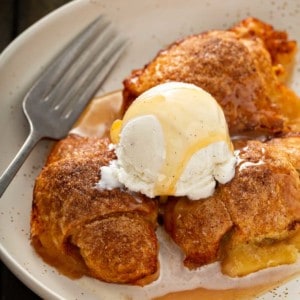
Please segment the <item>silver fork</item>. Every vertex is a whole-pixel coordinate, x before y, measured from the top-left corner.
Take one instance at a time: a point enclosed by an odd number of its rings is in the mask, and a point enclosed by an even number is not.
[[[88,102],[92,97],[100,86],[123,52],[127,44],[127,40],[118,35],[114,27],[104,16],[100,16],[86,27],[83,31],[79,33],[53,61],[28,92],[23,101],[23,109],[30,126],[30,133],[16,156],[1,176],[0,181],[0,198],[7,187],[38,141],[43,138],[61,139],[66,136],[74,123]]]

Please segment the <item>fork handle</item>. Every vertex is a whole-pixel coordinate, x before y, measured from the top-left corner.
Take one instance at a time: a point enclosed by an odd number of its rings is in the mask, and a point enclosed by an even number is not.
[[[29,134],[23,145],[16,155],[12,162],[9,165],[3,173],[0,178],[0,199],[3,194],[10,183],[15,176],[18,171],[38,141],[42,138],[39,132],[33,129],[31,129]]]

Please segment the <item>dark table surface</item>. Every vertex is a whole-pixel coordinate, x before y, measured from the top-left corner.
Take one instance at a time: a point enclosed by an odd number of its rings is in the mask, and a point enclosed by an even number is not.
[[[70,1],[71,0],[0,0],[0,52],[15,38],[29,26],[53,10]],[[1,300],[9,300],[20,299],[25,300],[27,299],[34,300],[41,299],[18,280],[1,261],[0,270],[0,292]]]

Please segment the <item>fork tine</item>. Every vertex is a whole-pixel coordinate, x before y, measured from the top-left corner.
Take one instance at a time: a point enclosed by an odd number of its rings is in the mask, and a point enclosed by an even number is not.
[[[101,29],[101,31],[94,37],[83,51],[77,56],[76,61],[69,66],[66,70],[58,84],[57,84],[53,90],[49,92],[48,96],[49,100],[51,97],[51,108],[59,109],[63,107],[64,103],[63,98],[67,98],[66,94],[71,92],[75,81],[84,76],[84,71],[88,68],[85,66],[91,66],[103,50],[104,52],[106,47],[110,41],[116,34],[116,32],[111,24],[108,24],[105,28]]]
[[[100,28],[104,28],[107,26],[108,22],[102,14],[94,20],[75,37],[60,53],[51,63],[45,70],[37,80],[25,97],[24,105],[28,97],[38,99],[44,99],[54,86],[59,82],[65,71],[72,63],[76,58],[89,43],[91,39],[95,36]],[[49,87],[42,90],[39,88],[41,85]]]
[[[111,36],[109,40],[104,44],[99,42],[95,48],[96,52],[94,57],[90,58],[88,62],[80,64],[79,67],[72,75],[74,76],[66,79],[66,85],[68,82],[72,82],[72,86],[68,89],[63,89],[63,94],[59,97],[59,101],[58,107],[62,113],[60,114],[65,116],[65,108],[70,108],[72,102],[76,102],[76,106],[79,101],[79,97],[83,90],[87,89],[91,81],[96,77],[98,72],[103,72],[101,69],[108,63],[110,58],[123,44],[125,40],[119,37]],[[86,64],[90,66],[89,68],[86,68]],[[79,74],[79,76],[76,75]]]
[[[116,63],[127,46],[128,44],[127,40],[121,38],[117,38],[112,43],[109,50],[103,56],[98,58],[98,60],[95,65],[87,74],[85,79],[77,90],[74,94],[75,97],[70,98],[68,105],[64,111],[63,117],[70,119],[70,123],[74,123],[78,118],[83,109],[90,100],[97,90],[102,83],[103,83],[107,76],[113,68],[112,68]],[[72,106],[75,101],[76,105]]]

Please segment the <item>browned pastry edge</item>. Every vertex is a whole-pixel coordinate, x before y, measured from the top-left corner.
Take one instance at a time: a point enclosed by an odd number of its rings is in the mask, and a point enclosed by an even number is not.
[[[262,21],[256,18],[250,17],[245,19],[233,26],[230,30],[237,33],[241,38],[249,38],[256,39],[258,38],[262,40],[271,57],[273,66],[276,66],[276,76],[283,78],[283,81],[288,77],[294,62],[295,55],[297,50],[297,44],[295,40],[288,40],[288,35],[286,31],[275,30],[273,26]]]
[[[108,138],[101,139],[97,137],[83,137],[76,134],[69,134],[66,138],[61,140],[54,144],[53,148],[52,148],[50,153],[47,158],[45,165],[46,166],[50,164],[63,159],[81,157],[93,156],[95,157],[99,156],[99,157],[108,155],[107,159],[110,160],[115,159],[115,155],[113,151],[107,151],[110,141]]]

